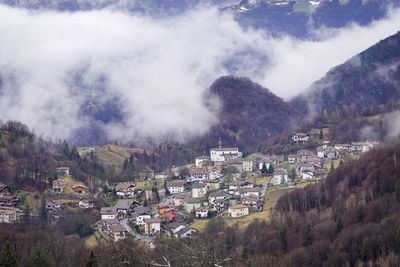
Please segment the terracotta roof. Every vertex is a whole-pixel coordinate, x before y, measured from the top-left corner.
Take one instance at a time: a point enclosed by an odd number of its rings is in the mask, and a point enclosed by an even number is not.
[[[134,187],[137,185],[130,183],[122,183],[118,184],[115,188],[116,189],[128,189],[130,187]]]
[[[81,184],[76,184],[78,185],[72,185],[73,190],[74,189],[80,187],[86,188],[86,186]]]
[[[16,214],[16,211],[15,210],[5,209],[0,209],[0,214],[4,214],[11,215]]]

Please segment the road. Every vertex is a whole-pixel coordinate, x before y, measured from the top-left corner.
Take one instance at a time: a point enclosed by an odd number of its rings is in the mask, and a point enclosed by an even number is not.
[[[125,220],[121,220],[120,223],[129,233],[135,236],[135,240],[138,240],[149,243],[152,243],[153,241],[152,237],[146,236],[144,236],[138,233],[131,228],[128,223],[128,219],[123,219]]]
[[[217,214],[217,217],[220,217],[225,215],[228,211],[226,210],[221,213]]]
[[[261,198],[264,198],[268,188],[268,182],[265,182],[263,185],[261,193]]]
[[[101,193],[103,189],[101,187],[97,188],[100,190],[98,192],[94,194],[94,199],[97,199],[99,194]]]

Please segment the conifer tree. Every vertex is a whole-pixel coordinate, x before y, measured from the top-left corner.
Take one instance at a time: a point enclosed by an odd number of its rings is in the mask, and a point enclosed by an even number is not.
[[[44,257],[42,253],[42,249],[40,245],[39,245],[36,247],[31,259],[31,263],[30,266],[35,267],[46,267],[50,266],[49,264]]]
[[[398,179],[395,185],[395,197],[398,202],[400,202],[400,179]]]
[[[127,170],[129,163],[127,158],[126,157],[123,165],[123,170]]]
[[[274,172],[274,168],[272,164],[273,163],[271,163],[268,169],[268,174],[273,174]]]
[[[134,156],[132,152],[129,159],[129,164],[132,168],[133,170],[134,168]]]
[[[0,253],[0,266],[5,267],[13,267],[18,266],[17,263],[17,259],[15,253],[15,252],[9,241],[6,241],[2,248],[1,252]]]
[[[262,166],[261,173],[262,175],[266,175],[268,171],[266,166],[265,161]]]
[[[47,219],[47,204],[45,199],[43,196],[40,209],[40,215],[42,219],[46,221]]]
[[[319,139],[323,139],[324,135],[323,134],[323,130],[322,129],[320,130]]]
[[[336,227],[335,234],[337,235],[342,231],[343,227],[343,223],[341,215],[338,215],[337,219],[336,220]]]
[[[399,226],[396,231],[395,236],[395,252],[399,254],[400,254],[400,226]]]
[[[97,261],[95,256],[93,250],[91,250],[88,260],[86,262],[86,267],[93,267],[97,266]]]

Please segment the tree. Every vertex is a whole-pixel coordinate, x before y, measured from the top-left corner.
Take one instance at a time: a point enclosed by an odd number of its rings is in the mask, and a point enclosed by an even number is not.
[[[127,170],[127,169],[129,165],[128,159],[126,157],[123,165],[123,169],[126,170]]]
[[[342,231],[343,227],[343,223],[341,215],[338,215],[338,216],[336,220],[336,224],[335,235],[337,235]]]
[[[95,256],[93,250],[91,250],[88,260],[86,262],[86,267],[93,267],[97,266],[97,261]]]
[[[320,130],[319,139],[323,139],[324,137],[323,130],[322,129]]]
[[[396,231],[395,236],[395,252],[399,254],[400,254],[400,226],[399,226]]]
[[[296,176],[296,172],[295,168],[292,168],[289,173],[289,178],[293,180]]]
[[[280,241],[281,245],[281,249],[285,252],[287,251],[287,232],[286,228],[282,228],[284,229],[280,231],[279,236]]]
[[[148,205],[147,199],[146,199],[143,204],[144,207],[147,207]]]
[[[40,209],[40,215],[43,220],[47,221],[47,204],[45,199],[43,196]]]
[[[273,163],[271,163],[268,169],[268,174],[273,174],[274,172],[274,168],[272,164]]]
[[[30,266],[35,267],[45,267],[50,266],[48,262],[46,260],[42,254],[42,249],[40,245],[38,245],[35,249],[35,250],[31,258],[31,262]]]
[[[398,202],[400,202],[400,179],[398,180],[397,181],[395,185],[395,197]]]
[[[11,183],[8,183],[8,187],[10,188],[10,192],[11,194],[15,193],[16,189],[16,187],[14,183],[13,182],[9,182]]]
[[[312,231],[311,226],[312,225],[308,224],[304,232],[303,239],[303,246],[307,246],[311,245],[312,241],[313,241],[312,238]]]
[[[133,170],[134,168],[134,155],[132,152],[129,159],[129,165],[130,165]]]
[[[365,218],[365,205],[362,204],[358,206],[356,210],[356,221],[359,222],[363,222]]]
[[[9,241],[6,241],[2,248],[1,252],[0,253],[0,266],[5,267],[13,267],[18,266],[16,257],[15,252]]]
[[[148,156],[146,150],[144,150],[143,153],[143,159],[145,163],[146,161],[146,164],[148,160]]]
[[[343,166],[344,164],[343,160],[340,160],[339,165],[339,167]]]
[[[29,223],[30,221],[30,211],[31,213],[29,202],[27,201],[25,201],[25,206],[23,215],[23,219],[25,223]]]
[[[330,172],[333,172],[334,170],[334,166],[333,161],[331,161]]]
[[[264,162],[262,166],[261,173],[262,175],[266,175],[268,172],[265,162]]]

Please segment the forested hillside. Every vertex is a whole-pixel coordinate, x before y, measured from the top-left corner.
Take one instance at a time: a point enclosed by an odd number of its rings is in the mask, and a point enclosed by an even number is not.
[[[36,137],[26,126],[18,122],[10,121],[0,126],[0,181],[4,183],[13,183],[18,189],[37,190],[41,191],[45,190],[50,179],[55,177],[57,167],[65,166],[70,167],[71,171],[76,179],[85,182],[91,177],[104,178],[108,176],[107,170],[97,163],[97,160],[93,158],[89,159],[82,159],[79,155],[77,149],[72,145],[66,142],[54,143],[47,141],[40,137]]]
[[[262,140],[277,134],[281,133],[292,126],[296,119],[300,117],[296,109],[282,99],[278,97],[265,88],[253,82],[249,79],[230,76],[218,78],[211,86],[208,98],[218,98],[222,104],[221,112],[218,114],[219,122],[210,129],[209,134],[194,142],[204,147],[198,147],[205,152],[210,148],[218,146],[218,141],[221,137],[224,146],[237,146],[241,149],[244,150],[257,144]]]
[[[397,105],[400,98],[400,92],[399,88],[400,80],[400,32],[381,41],[343,64],[336,67],[327,73],[325,77],[314,83],[311,87],[309,91],[293,99],[292,104],[305,114],[328,117],[329,116],[341,117],[356,114],[368,115],[381,111],[384,107],[380,105],[387,105],[389,108]]]

